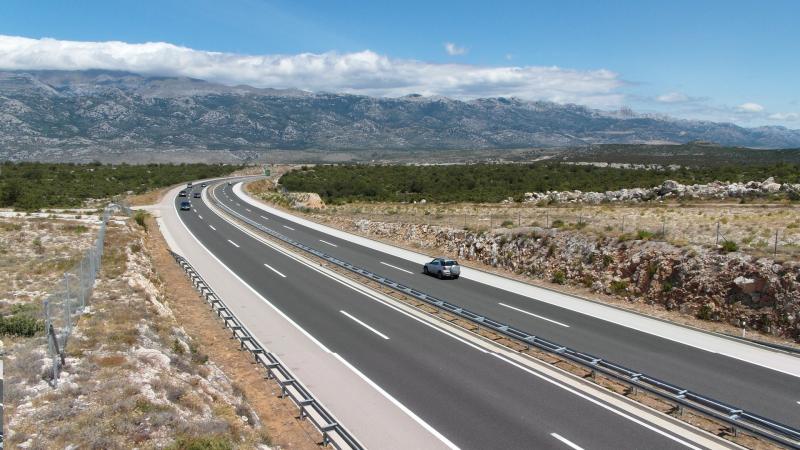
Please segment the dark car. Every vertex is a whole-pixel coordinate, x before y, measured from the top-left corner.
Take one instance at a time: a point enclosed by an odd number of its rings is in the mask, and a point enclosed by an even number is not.
[[[179,197],[187,197],[187,192],[185,190],[181,190],[179,193]]]
[[[194,198],[201,198],[201,193],[199,192],[195,192],[193,195]]]
[[[446,277],[456,279],[458,279],[460,275],[460,267],[457,261],[451,259],[441,258],[437,258],[427,263],[423,267],[423,273],[436,276],[441,279]]]
[[[185,210],[190,210],[191,208],[191,203],[187,201],[182,201],[180,204],[180,210],[184,211]]]

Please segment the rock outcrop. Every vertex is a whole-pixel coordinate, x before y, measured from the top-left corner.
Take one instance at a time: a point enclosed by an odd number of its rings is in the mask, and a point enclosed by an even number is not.
[[[674,198],[683,199],[721,199],[732,198],[761,197],[783,193],[793,199],[800,199],[800,184],[785,183],[781,184],[776,182],[772,176],[762,182],[752,181],[745,183],[725,183],[717,181],[707,184],[684,185],[672,180],[666,180],[662,185],[649,188],[635,188],[601,192],[563,191],[531,192],[524,193],[524,201],[529,202],[574,203],[581,203],[594,204],[620,202],[639,202]]]

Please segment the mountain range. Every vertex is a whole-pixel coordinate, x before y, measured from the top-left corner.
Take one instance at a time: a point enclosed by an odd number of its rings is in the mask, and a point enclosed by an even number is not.
[[[685,120],[638,114],[629,110],[601,111],[577,105],[504,98],[488,98],[465,101],[439,97],[407,96],[396,98],[380,98],[338,93],[314,93],[289,89],[266,89],[243,86],[227,86],[190,78],[146,76],[126,72],[93,71],[0,71],[0,159],[21,160],[73,160],[100,159],[111,153],[119,160],[137,160],[136,154],[149,154],[196,155],[205,160],[213,160],[215,152],[230,156],[238,153],[251,155],[266,151],[357,152],[585,147],[595,144],[674,144],[700,140],[731,146],[762,148],[800,147],[800,131],[779,127],[747,128],[728,123]]]

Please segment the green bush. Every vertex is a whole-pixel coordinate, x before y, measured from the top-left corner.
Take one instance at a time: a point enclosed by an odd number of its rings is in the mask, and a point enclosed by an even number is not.
[[[32,337],[39,333],[44,331],[44,321],[25,315],[15,314],[8,316],[0,316],[0,334],[5,335],[9,335],[25,337]]]
[[[638,230],[636,235],[639,241],[640,240],[647,240],[651,239],[654,235],[653,233],[645,230]]]
[[[221,436],[202,436],[200,437],[182,437],[176,440],[174,444],[168,447],[169,450],[231,450],[234,448],[232,443],[228,438]]]
[[[147,231],[146,215],[145,211],[137,210],[133,217],[135,222],[146,231]]]
[[[555,271],[552,278],[552,282],[561,285],[565,284],[566,278],[565,274],[562,270],[558,270],[556,271]]]
[[[627,291],[628,285],[628,281],[624,280],[620,280],[616,281],[611,281],[610,288],[613,293],[617,295],[621,295]]]
[[[504,220],[501,225],[501,227],[510,228],[512,228],[514,224],[515,223],[511,220]]]
[[[551,223],[551,227],[554,228],[562,228],[564,225],[564,221],[560,219],[556,219]]]
[[[721,247],[723,252],[727,253],[734,252],[738,251],[739,249],[738,245],[733,241],[729,240],[725,240],[727,241],[724,241]]]

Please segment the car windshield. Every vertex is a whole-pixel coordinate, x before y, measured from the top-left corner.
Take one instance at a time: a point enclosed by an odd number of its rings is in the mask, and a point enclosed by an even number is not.
[[[443,263],[443,265],[447,266],[451,266],[458,265],[458,264],[456,261],[452,260],[445,260]]]

